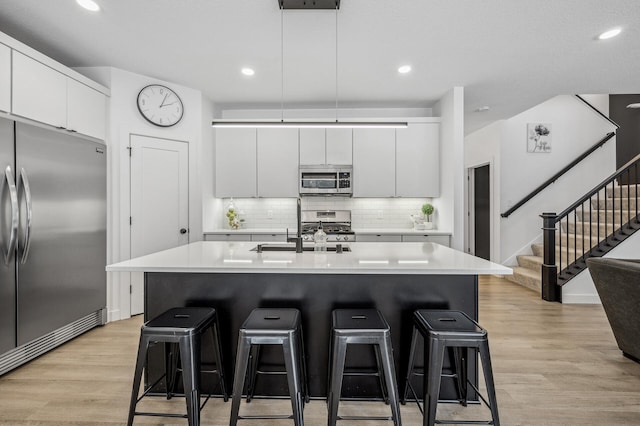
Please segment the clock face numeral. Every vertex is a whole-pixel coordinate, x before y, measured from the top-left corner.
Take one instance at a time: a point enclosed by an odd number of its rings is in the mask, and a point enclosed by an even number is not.
[[[177,94],[167,87],[158,85],[150,85],[143,88],[138,95],[138,108],[140,112],[147,121],[158,126],[165,127],[173,126],[181,120],[184,112],[182,101]]]

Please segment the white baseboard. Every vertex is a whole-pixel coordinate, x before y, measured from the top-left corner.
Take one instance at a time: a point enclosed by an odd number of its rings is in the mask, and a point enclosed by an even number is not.
[[[537,244],[542,243],[543,234],[541,233],[503,261],[501,264],[507,266],[517,266],[517,255],[531,255],[532,251],[531,247],[533,244]]]

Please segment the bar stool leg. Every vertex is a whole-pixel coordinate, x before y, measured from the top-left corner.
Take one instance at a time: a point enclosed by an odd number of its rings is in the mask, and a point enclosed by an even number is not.
[[[345,340],[334,334],[332,340],[332,348],[333,348],[331,360],[331,375],[328,388],[328,426],[335,426],[337,421],[338,413],[338,407],[341,394],[342,382],[345,363],[347,344]]]
[[[381,343],[382,347],[381,350],[383,368],[385,375],[386,383],[391,385],[387,388],[394,424],[394,425],[399,426],[402,424],[400,414],[399,403],[396,386],[393,385],[396,383],[395,370],[395,366],[393,360],[391,340],[389,333],[385,333],[384,339]]]
[[[246,399],[247,403],[251,402],[252,397],[253,398],[259,363],[261,349],[261,345],[252,345],[251,347],[248,364],[248,372],[247,395]]]
[[[225,382],[225,378],[223,366],[222,361],[222,354],[220,344],[221,341],[217,321],[215,321],[212,327],[213,343],[215,350],[214,356],[215,354],[216,369],[218,372],[219,379],[224,402],[228,401],[229,397]]]
[[[377,345],[373,345],[376,359],[376,363],[379,380],[381,391],[382,398],[387,406],[390,402],[387,392],[387,389],[383,367],[381,361],[381,351],[380,346],[376,344]]]
[[[238,340],[238,345],[234,377],[232,396],[232,403],[230,421],[230,426],[236,426],[238,420],[239,410],[246,371],[249,358],[249,354],[251,347],[250,341],[241,334]]]
[[[424,376],[426,380],[424,402],[424,407],[423,426],[434,426],[436,417],[437,406],[439,395],[441,380],[441,375],[444,356],[445,346],[440,344],[437,339],[429,339],[428,360],[425,364],[428,366],[428,372]]]
[[[497,403],[491,363],[488,341],[484,341],[479,346],[480,356],[485,379],[485,383],[491,411],[494,426],[500,426]]]
[[[302,390],[300,386],[301,382],[301,373],[299,369],[300,364],[299,360],[300,355],[297,349],[298,341],[294,338],[289,337],[284,340],[282,345],[289,389],[290,394],[294,424],[297,426],[303,426]]]
[[[127,425],[132,426],[138,398],[138,396],[143,370],[146,363],[145,359],[149,344],[149,339],[141,333],[135,370],[130,403],[130,407]]]
[[[184,392],[186,400],[188,420],[190,426],[199,426],[199,422],[200,412],[199,407],[200,403],[199,382],[200,363],[199,359],[200,351],[200,346],[197,339],[192,336],[180,338],[179,344],[182,367],[182,371]]]
[[[298,340],[299,352],[301,355],[301,363],[302,361],[301,369],[302,381],[304,388],[304,402],[309,404],[310,400],[310,395],[308,383],[308,376],[306,360],[306,356],[304,348],[304,339],[302,327],[299,328],[300,337]]]
[[[403,395],[401,401],[402,404],[406,404],[407,399],[410,385],[410,381],[413,374],[415,359],[414,361],[416,346],[417,345],[418,331],[415,325],[413,328],[409,355],[409,359],[405,384]]]
[[[459,403],[461,403],[465,408],[467,405],[467,355],[466,357],[467,348],[463,347],[452,347],[453,355],[453,365],[455,368],[454,374],[456,375],[456,381],[455,381]]]

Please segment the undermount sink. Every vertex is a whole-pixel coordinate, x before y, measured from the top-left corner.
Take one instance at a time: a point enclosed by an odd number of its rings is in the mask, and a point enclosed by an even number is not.
[[[250,250],[250,251],[263,252],[295,252],[296,250],[295,244],[260,244]],[[327,252],[338,252],[338,245],[327,245]],[[314,245],[308,245],[303,247],[303,251],[308,252],[314,251]],[[350,247],[345,245],[341,245],[342,252],[349,252],[351,251]]]

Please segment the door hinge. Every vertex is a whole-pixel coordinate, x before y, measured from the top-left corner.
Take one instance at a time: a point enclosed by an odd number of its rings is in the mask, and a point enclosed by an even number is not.
[[[127,147],[125,148],[129,151],[129,155],[131,158],[132,152],[132,147]]]
[[[130,294],[132,294],[132,285],[129,286]]]
[[[130,227],[132,224],[132,218],[130,215],[129,220]]]

